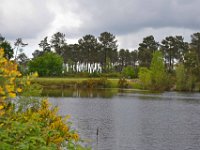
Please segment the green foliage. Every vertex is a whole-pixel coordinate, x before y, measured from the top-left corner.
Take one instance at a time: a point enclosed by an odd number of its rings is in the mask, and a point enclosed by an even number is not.
[[[145,67],[141,67],[139,70],[139,78],[143,87],[143,89],[150,89],[154,91],[162,91],[168,88],[168,80],[167,75],[165,71],[164,61],[162,56],[161,52],[157,51],[153,53],[153,57],[151,63],[150,70]]]
[[[68,117],[64,119],[57,114],[58,109],[55,107],[51,109],[47,100],[43,100],[40,104],[40,106],[38,109],[34,110],[30,108],[23,112],[16,112],[14,105],[9,105],[4,108],[5,114],[0,116],[0,144],[2,149],[28,149],[32,150],[39,149],[53,150],[66,148],[70,147],[71,150],[81,149],[85,149],[79,143],[80,138],[76,131],[70,129],[70,124],[68,121],[66,124],[66,120]]]
[[[102,78],[100,77],[109,78],[117,78],[121,77],[121,74],[118,72],[113,72],[103,73],[95,72],[91,73],[85,72],[80,72],[74,73],[76,72],[70,73],[68,72],[64,74],[64,77],[75,78],[73,77],[78,78]]]
[[[196,82],[196,77],[194,75],[190,74],[187,72],[186,71],[183,65],[181,64],[177,67],[176,72],[176,90],[181,91],[193,91],[195,90]]]
[[[129,78],[134,78],[134,70],[132,66],[128,66],[124,68],[123,67],[122,73],[124,77]]]
[[[191,35],[191,43],[190,46],[193,47],[191,48],[195,50],[198,62],[198,65],[200,65],[199,62],[200,64],[200,32],[198,32]]]
[[[124,78],[120,78],[118,82],[118,87],[121,88],[128,88],[129,85],[128,84],[127,80]]]
[[[29,109],[27,108],[37,109],[39,108],[39,104],[40,98],[42,91],[42,86],[36,83],[30,83],[37,77],[37,73],[35,73],[29,76],[23,76],[23,77],[18,79],[17,83],[23,90],[23,92],[19,94],[16,100],[16,104],[18,112],[19,111],[26,111]]]
[[[99,79],[98,82],[98,88],[110,88],[111,87],[111,83],[107,78],[103,78],[103,77]]]
[[[99,72],[95,71],[96,72],[88,73],[88,77],[93,77],[94,78],[101,77],[101,74]]]
[[[140,81],[142,85],[143,89],[148,89],[151,85],[151,72],[148,68],[144,67],[140,67],[142,68],[139,68],[139,73],[138,73]]]
[[[175,63],[175,60],[179,60],[177,61],[182,62],[183,60],[183,58],[185,54],[188,49],[188,43],[186,42],[184,42],[184,38],[181,36],[170,36],[166,37],[161,43],[163,44],[161,46],[165,59],[168,71],[171,72],[173,71],[173,67]]]
[[[78,40],[79,46],[79,47],[84,55],[82,56],[83,60],[87,63],[86,64],[95,62],[99,59],[98,56],[99,58],[98,53],[99,43],[98,43],[96,38],[95,37],[95,36],[89,34],[87,35],[86,35],[80,39]]]
[[[191,49],[188,53],[187,52],[185,56],[184,60],[185,58],[184,66],[186,70],[188,75],[192,75],[192,76],[196,77],[197,81],[200,81],[200,68],[198,55],[196,51],[197,50]]]
[[[129,82],[130,87],[134,89],[143,89],[142,85],[141,84],[138,79],[136,79],[131,82]]]
[[[37,83],[43,86],[44,88],[44,89],[61,88],[70,88],[68,87],[75,88],[85,88],[89,87],[87,86],[88,84],[86,83],[90,82],[94,84],[95,84],[94,88],[118,88],[118,79],[110,79],[106,77],[103,77],[99,78],[66,78],[37,78],[33,80],[33,83]]]
[[[196,78],[194,75],[189,75],[187,78],[186,87],[187,91],[194,91],[195,88]]]
[[[0,135],[0,141],[1,149],[9,150],[10,149],[15,149],[13,150],[21,149],[25,150],[26,149],[34,150],[35,149],[48,149],[52,150],[56,149],[56,144],[51,143],[53,144],[46,145],[46,142],[41,130],[40,124],[34,120],[30,119],[29,120],[25,120],[19,116],[21,115],[19,114],[15,114],[15,118],[16,116],[17,120],[11,120],[12,118],[13,117],[9,116],[0,121],[3,125],[0,129],[1,134]]]
[[[51,45],[51,47],[54,48],[55,52],[60,55],[61,55],[63,51],[63,47],[66,45],[65,40],[65,34],[61,33],[62,32],[58,32],[53,35],[51,41],[50,39]]]
[[[186,89],[186,83],[187,79],[186,81],[187,78],[185,69],[183,64],[179,64],[176,68],[176,90],[181,91],[185,91]]]
[[[63,61],[62,57],[57,54],[50,52],[48,52],[43,55],[36,58],[29,62],[28,66],[29,68],[29,72],[38,72],[39,76],[60,76],[62,73],[62,69]]]
[[[81,88],[87,88],[91,89],[98,88],[110,88],[111,86],[110,80],[109,82],[107,79],[108,78],[102,78],[98,79],[93,79],[83,80],[82,82],[78,83],[78,87]]]
[[[42,41],[38,44],[41,49],[42,47],[43,52],[50,52],[51,50],[50,44],[48,42],[48,37],[47,36],[42,40],[40,40]]]
[[[165,90],[166,86],[167,76],[165,69],[163,57],[161,53],[162,52],[157,51],[153,53],[153,56],[150,68],[151,72],[151,89],[154,90]]]
[[[150,66],[153,55],[152,55],[154,51],[158,50],[158,46],[159,46],[158,42],[155,41],[153,36],[151,35],[149,36],[148,36],[144,38],[142,43],[139,44],[138,53],[138,58],[139,64],[140,66],[149,68]]]
[[[8,59],[11,59],[13,57],[14,53],[13,49],[12,48],[10,43],[6,41],[1,42],[0,40],[0,48],[3,48],[5,52],[4,56]]]
[[[28,73],[28,71],[27,64],[29,60],[25,53],[20,53],[17,58],[18,67],[19,71],[23,74],[21,75],[27,75]]]
[[[3,57],[4,51],[0,48],[0,75],[3,82],[0,82],[0,144],[0,148],[4,150],[8,150],[12,149],[16,150],[20,149],[25,150],[32,150],[39,149],[50,150],[71,149],[69,150],[86,149],[80,145],[80,140],[79,136],[76,131],[70,128],[71,123],[67,120],[69,117],[68,115],[64,118],[57,113],[58,111],[57,107],[51,107],[47,100],[40,100],[36,98],[39,94],[40,88],[34,85],[31,85],[31,80],[29,76],[21,78],[16,82],[16,77],[19,77],[21,74],[17,70],[17,65]],[[14,99],[10,102],[10,98],[16,98],[16,94],[21,93],[22,99],[18,101]],[[35,97],[36,103],[30,97]],[[31,76],[36,77],[38,73],[36,73]],[[28,99],[28,103],[22,103],[27,101]]]
[[[106,59],[106,63],[104,67],[103,65],[102,71],[103,70],[108,73],[110,72],[114,72],[114,68],[112,64],[111,59],[107,57]]]
[[[98,39],[99,39],[101,49],[100,52],[100,59],[101,57],[100,63],[103,64],[102,67],[103,70],[102,71],[103,73],[107,72],[110,68],[108,68],[109,63],[113,63],[116,62],[117,58],[117,42],[116,37],[112,34],[108,32],[104,32],[102,33],[101,33]]]

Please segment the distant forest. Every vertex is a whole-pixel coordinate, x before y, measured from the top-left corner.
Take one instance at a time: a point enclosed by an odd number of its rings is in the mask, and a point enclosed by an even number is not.
[[[184,41],[184,36],[169,36],[162,40],[161,43],[157,42],[152,35],[145,37],[139,45],[138,49],[134,50],[124,49],[118,49],[117,41],[116,36],[108,32],[102,32],[98,38],[94,36],[89,34],[84,36],[78,40],[78,44],[67,44],[66,41],[65,34],[58,32],[51,37],[48,43],[48,37],[44,37],[39,44],[39,49],[34,51],[33,55],[33,59],[43,55],[44,53],[53,51],[59,55],[63,58],[64,63],[73,64],[82,64],[84,63],[87,67],[87,64],[92,64],[97,63],[104,67],[103,72],[110,71],[114,69],[116,71],[122,71],[123,68],[127,66],[140,66],[149,68],[152,60],[153,52],[157,51],[161,51],[163,54],[165,63],[168,71],[174,70],[174,65],[180,63],[186,63],[191,65],[195,65],[194,68],[199,65],[200,55],[200,33],[195,33],[191,35],[191,42],[189,43]],[[20,48],[25,46],[28,44],[23,43],[22,39],[18,38],[15,43],[15,47],[12,48],[9,42],[4,37],[0,36],[0,47],[4,48],[6,52],[5,56],[9,59],[14,57],[21,63],[28,60],[27,56],[23,53],[19,53]],[[13,55],[14,48],[18,54],[20,55],[13,56]],[[191,60],[193,62],[187,62]]]

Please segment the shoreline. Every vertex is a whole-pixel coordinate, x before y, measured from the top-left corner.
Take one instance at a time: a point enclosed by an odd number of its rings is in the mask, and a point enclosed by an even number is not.
[[[116,78],[72,78],[54,77],[40,77],[33,80],[32,79],[32,83],[36,83],[42,86],[43,88],[48,89],[54,89],[58,88],[63,89],[67,89],[71,88],[78,89],[115,89],[125,91],[130,91],[149,92],[153,92],[151,93],[160,92],[168,92],[166,91],[154,91],[143,89],[138,79],[126,79],[127,85],[127,87],[119,87],[118,83],[120,79]],[[190,92],[188,93],[195,92],[199,92],[198,88],[193,91],[180,91],[174,89],[174,88],[168,91],[175,92]]]

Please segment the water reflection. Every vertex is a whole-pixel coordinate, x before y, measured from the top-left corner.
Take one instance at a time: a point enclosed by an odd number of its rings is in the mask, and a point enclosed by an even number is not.
[[[99,97],[106,98],[110,98],[117,94],[118,92],[118,90],[116,89],[74,89],[68,88],[70,89],[44,89],[42,94],[43,96],[56,97],[81,97],[85,98],[83,97],[92,98]]]
[[[82,97],[84,98],[76,97],[58,97],[50,98],[50,101],[55,105],[59,105],[61,115],[71,114],[74,128],[78,129],[78,130],[85,141],[85,144],[90,146],[96,150],[170,150],[199,150],[200,148],[200,94],[198,93],[190,93],[192,94],[171,92],[152,94],[149,93],[145,94],[135,92],[133,93],[119,93],[109,98],[102,98],[98,97],[92,98]],[[97,129],[99,130],[97,137]]]
[[[113,121],[113,108],[112,101],[110,100],[105,100],[101,102],[100,101],[102,100],[96,99],[94,100],[96,101],[90,102],[90,105],[87,105],[89,104],[83,102],[82,104],[77,106],[77,109],[82,111],[80,112],[85,115],[83,117],[82,115],[78,121],[78,130],[86,135],[87,138],[85,140],[87,141],[88,139],[89,143],[87,143],[95,149],[105,149],[109,147],[113,149],[115,144],[113,144],[114,136],[114,125],[115,125]],[[86,117],[88,119],[83,119]]]

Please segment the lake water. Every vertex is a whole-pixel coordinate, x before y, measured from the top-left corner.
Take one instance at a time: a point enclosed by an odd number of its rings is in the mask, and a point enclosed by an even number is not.
[[[135,92],[123,93],[115,93],[108,96],[103,96],[100,94],[85,94],[89,96],[80,97],[80,92],[76,93],[77,94],[72,93],[71,97],[49,97],[50,101],[61,108],[59,112],[62,116],[69,114],[71,115],[71,120],[73,123],[73,127],[78,130],[83,140],[85,140],[85,145],[91,146],[94,150],[200,150],[200,93],[185,93],[167,92],[160,94],[139,93]],[[108,91],[107,91],[109,93],[113,93]],[[61,94],[65,96],[65,94]]]

